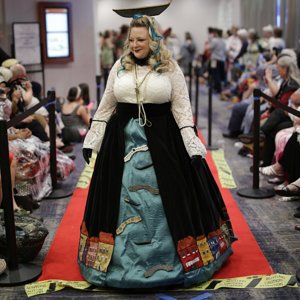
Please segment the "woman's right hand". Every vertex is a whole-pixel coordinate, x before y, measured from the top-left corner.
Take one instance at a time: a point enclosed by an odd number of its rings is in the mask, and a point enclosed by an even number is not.
[[[91,156],[92,156],[92,149],[88,148],[82,148],[82,152],[84,159],[87,164],[89,164]]]

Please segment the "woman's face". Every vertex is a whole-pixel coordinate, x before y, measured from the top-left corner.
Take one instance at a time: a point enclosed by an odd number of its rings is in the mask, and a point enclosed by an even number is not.
[[[280,76],[281,78],[285,79],[289,76],[288,75],[287,67],[279,66],[281,65],[277,64],[277,68]]]
[[[132,27],[131,30],[129,38],[129,43],[130,49],[133,54],[136,58],[141,59],[147,57],[150,51],[150,38],[148,30],[146,27]]]
[[[12,99],[10,100],[15,101],[17,102],[20,98],[21,96],[21,91],[19,89],[15,89],[12,94],[11,97]]]

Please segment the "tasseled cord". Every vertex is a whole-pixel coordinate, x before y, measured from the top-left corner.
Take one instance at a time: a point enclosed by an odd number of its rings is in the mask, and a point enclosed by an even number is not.
[[[138,102],[138,113],[139,121],[139,125],[143,127],[146,125],[147,127],[151,127],[152,126],[152,122],[147,119],[146,113],[142,102]]]

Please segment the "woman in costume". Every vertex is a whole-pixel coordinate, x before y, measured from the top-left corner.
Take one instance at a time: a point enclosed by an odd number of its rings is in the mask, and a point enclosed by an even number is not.
[[[81,273],[87,281],[98,286],[107,286],[121,288],[147,288],[180,284],[187,286],[205,281],[215,273],[232,253],[231,246],[233,234],[225,205],[205,160],[206,149],[195,133],[191,108],[184,76],[177,63],[172,59],[159,34],[153,16],[159,13],[156,6],[153,11],[144,9],[117,11],[121,16],[133,16],[122,56],[114,65],[109,76],[106,89],[83,145],[83,155],[88,164],[92,151],[98,152],[91,181],[87,202],[81,229],[78,257]],[[159,6],[163,11],[167,6]]]

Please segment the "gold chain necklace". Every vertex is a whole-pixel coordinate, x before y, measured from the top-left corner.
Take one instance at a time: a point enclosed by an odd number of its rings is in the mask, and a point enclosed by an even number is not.
[[[145,80],[152,71],[153,70],[149,70],[140,83],[138,83],[137,68],[136,63],[135,66],[135,86],[136,84],[135,90],[137,102],[139,102],[139,97],[140,91],[139,89]]]
[[[137,68],[136,64],[135,67],[135,82],[136,86],[135,88],[136,98],[138,106],[139,124],[141,126],[145,126],[151,127],[152,125],[151,121],[147,120],[147,118],[145,110],[143,106],[143,101],[139,101],[139,95],[140,91],[139,89],[152,70],[149,70],[140,83],[138,83]]]

